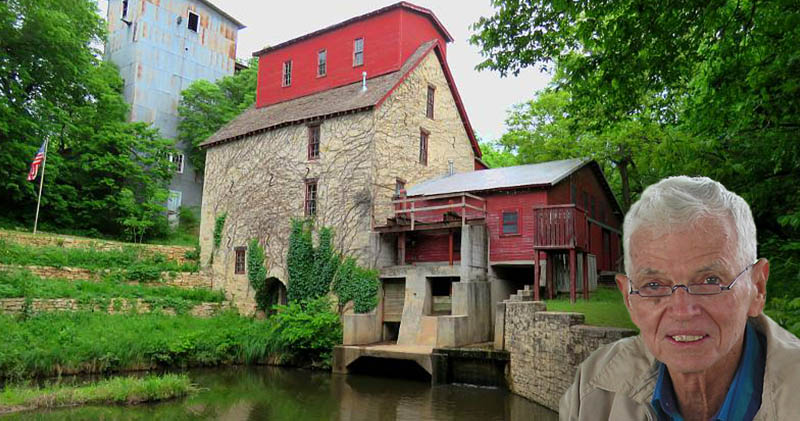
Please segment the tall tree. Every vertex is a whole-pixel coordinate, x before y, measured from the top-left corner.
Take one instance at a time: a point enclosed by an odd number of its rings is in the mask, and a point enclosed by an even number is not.
[[[248,68],[241,71],[234,75],[225,77],[214,82],[203,80],[195,81],[181,93],[181,99],[178,109],[181,120],[178,127],[178,140],[193,145],[188,155],[193,166],[202,172],[204,168],[205,158],[205,150],[199,149],[198,145],[246,109],[255,103],[256,85],[258,70],[258,58],[252,58],[248,64]]]
[[[495,15],[477,21],[471,42],[480,46],[486,59],[477,67],[496,70],[504,75],[518,72],[522,67],[537,66],[559,72],[552,89],[570,94],[566,110],[580,129],[572,129],[572,135],[589,133],[604,136],[632,124],[680,131],[680,138],[691,139],[688,158],[682,149],[669,152],[687,159],[669,170],[715,177],[750,200],[760,228],[784,238],[796,237],[800,219],[800,191],[792,186],[800,175],[800,101],[800,55],[796,54],[800,39],[800,3],[793,1],[716,0],[662,3],[633,0],[602,2],[585,0],[570,2],[538,0],[494,0]]]
[[[0,176],[4,180],[0,187],[0,215],[25,223],[32,221],[36,198],[35,184],[26,181],[27,166],[44,138],[50,139],[41,217],[45,227],[75,229],[140,240],[145,231],[155,235],[154,226],[166,227],[162,203],[166,202],[166,186],[172,169],[167,154],[173,150],[172,144],[144,123],[127,123],[128,107],[122,95],[123,83],[116,66],[99,60],[99,52],[93,46],[101,44],[105,37],[105,26],[92,0],[9,0],[0,4]]]

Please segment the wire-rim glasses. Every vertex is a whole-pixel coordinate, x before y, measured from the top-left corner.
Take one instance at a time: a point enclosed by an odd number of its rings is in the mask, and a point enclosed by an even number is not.
[[[654,298],[670,296],[679,288],[685,289],[689,295],[716,295],[725,291],[729,291],[743,274],[753,267],[757,262],[753,262],[746,267],[727,285],[710,283],[678,284],[671,286],[654,283],[646,284],[635,291],[633,288],[633,282],[629,277],[629,295],[638,295],[645,298]]]

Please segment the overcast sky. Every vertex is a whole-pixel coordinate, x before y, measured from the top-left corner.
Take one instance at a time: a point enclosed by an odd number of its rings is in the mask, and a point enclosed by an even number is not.
[[[479,72],[473,68],[482,60],[477,47],[469,44],[470,26],[482,16],[492,15],[491,0],[410,0],[414,4],[431,9],[455,40],[448,47],[447,59],[473,128],[483,140],[495,140],[505,132],[504,122],[507,110],[514,104],[531,99],[536,91],[544,87],[551,77],[533,69],[527,69],[515,77],[500,78],[499,73],[487,70]],[[394,3],[400,0],[370,0],[364,1],[344,0],[332,1],[310,0],[266,1],[246,0],[211,0],[214,4],[248,26],[239,32],[237,56],[241,58],[250,58],[252,53],[268,45],[275,45],[282,42]],[[105,14],[106,1],[98,0],[99,4]]]

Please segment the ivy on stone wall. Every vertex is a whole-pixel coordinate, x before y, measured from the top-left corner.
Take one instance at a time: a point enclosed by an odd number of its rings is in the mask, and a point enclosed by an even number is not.
[[[270,299],[266,284],[267,270],[264,262],[265,258],[264,251],[257,238],[253,238],[248,245],[247,256],[247,274],[250,284],[255,291],[255,299],[258,309],[264,311],[268,310]]]
[[[340,260],[339,256],[335,252],[332,244],[333,230],[329,227],[323,227],[319,230],[318,237],[318,247],[314,249],[314,257],[313,272],[310,287],[312,297],[316,297],[325,295],[329,293],[334,276],[339,266]]]
[[[309,299],[316,298],[313,294],[312,281],[314,269],[314,252],[311,229],[309,221],[292,219],[291,224],[291,230],[289,240],[289,247],[287,255],[288,282],[287,297],[290,302],[298,302]]]
[[[355,259],[347,256],[341,264],[332,283],[332,289],[338,298],[339,304],[339,312],[341,313],[348,302],[353,301],[355,313],[366,313],[371,311],[377,306],[378,300],[379,278],[378,271],[365,268],[358,265]]]
[[[222,233],[227,215],[227,212],[223,213],[216,218],[215,223],[213,237],[214,244],[214,249],[217,249],[221,243]]]
[[[353,301],[355,313],[366,313],[376,308],[379,283],[377,271],[360,267],[354,258],[350,257],[343,258],[335,252],[332,242],[334,233],[330,227],[319,228],[318,239],[318,246],[314,247],[310,221],[293,220],[289,241],[289,248],[287,259],[289,278],[287,294],[289,302],[302,302],[327,295],[332,290],[338,298],[340,314],[348,302]]]

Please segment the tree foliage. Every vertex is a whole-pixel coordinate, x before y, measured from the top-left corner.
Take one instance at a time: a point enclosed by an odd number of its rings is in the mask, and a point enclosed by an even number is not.
[[[188,157],[194,167],[202,174],[205,162],[205,151],[197,147],[205,140],[255,102],[258,61],[256,57],[248,62],[249,67],[231,76],[224,77],[214,82],[210,82],[206,80],[197,80],[181,93],[181,99],[178,110],[181,121],[178,127],[178,140],[190,146]]]
[[[167,198],[166,186],[173,170],[168,158],[173,144],[143,123],[127,123],[128,107],[122,95],[123,84],[115,65],[98,60],[100,54],[94,46],[105,40],[104,22],[97,13],[95,2],[90,0],[42,1],[12,0],[0,3],[0,177],[5,181],[0,188],[0,213],[12,220],[32,225],[38,190],[37,184],[26,181],[27,167],[45,138],[50,139],[40,217],[43,228],[67,228],[140,241],[146,236],[165,234],[166,221],[161,214]]]
[[[471,42],[481,47],[485,59],[477,68],[497,70],[503,75],[515,74],[524,67],[537,66],[554,74],[552,85],[528,103],[517,106],[509,115],[510,130],[499,142],[505,150],[517,154],[522,162],[581,156],[598,158],[616,191],[628,205],[645,186],[665,176],[680,174],[710,176],[744,197],[751,204],[763,250],[772,260],[773,273],[769,285],[771,296],[791,294],[800,268],[800,190],[795,185],[800,176],[800,63],[800,3],[793,1],[720,0],[659,3],[627,0],[608,2],[583,0],[572,2],[537,0],[494,0],[495,14],[477,21]],[[785,301],[784,311],[797,311],[792,301]]]
[[[646,137],[656,154],[645,155],[646,163],[634,163],[641,172],[645,165],[659,176],[675,173],[701,174],[716,178],[751,202],[760,227],[783,237],[796,235],[799,224],[792,226],[791,221],[800,221],[800,191],[790,188],[800,173],[800,77],[800,58],[796,47],[800,42],[800,4],[788,1],[766,2],[744,1],[685,2],[666,5],[634,1],[600,2],[503,1],[495,0],[496,14],[478,21],[471,41],[481,47],[486,58],[478,67],[516,74],[522,67],[539,65],[556,73],[550,94],[565,102],[555,107],[563,118],[552,121],[529,120],[546,139],[570,137],[573,142],[582,143],[586,135],[612,138],[612,142],[598,142],[600,147],[643,147],[635,137]],[[664,168],[656,158],[666,153],[670,160]],[[548,105],[539,97],[536,105]]]

